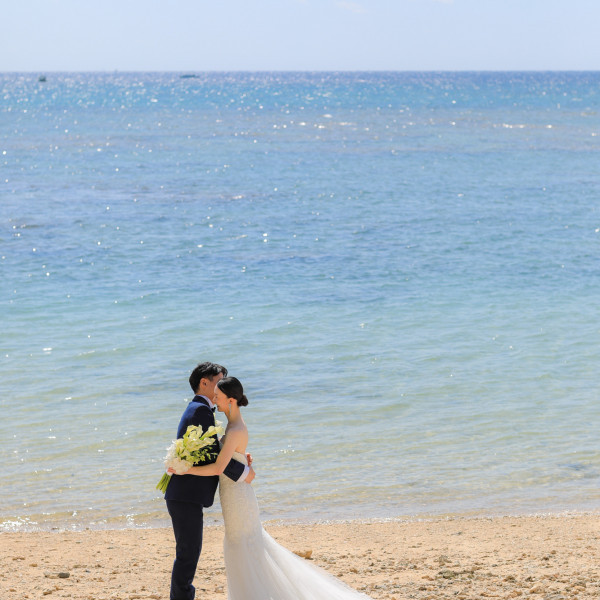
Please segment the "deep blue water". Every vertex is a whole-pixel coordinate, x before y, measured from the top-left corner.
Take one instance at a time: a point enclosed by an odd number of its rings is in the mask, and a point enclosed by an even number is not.
[[[600,250],[600,73],[213,73],[185,79],[176,73],[50,74],[43,83],[33,74],[0,74],[0,361],[0,459],[5,466],[0,518],[5,528],[39,526],[119,526],[162,522],[166,514],[155,484],[161,476],[161,460],[190,393],[188,374],[201,359],[222,362],[244,383],[251,405],[245,410],[258,477],[255,484],[265,518],[333,519],[449,514],[495,514],[598,509],[600,474],[599,416]]]

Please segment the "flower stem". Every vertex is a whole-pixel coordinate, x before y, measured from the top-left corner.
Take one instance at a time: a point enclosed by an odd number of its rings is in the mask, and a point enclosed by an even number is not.
[[[165,473],[157,485],[156,488],[164,494],[166,491],[171,478],[170,474]]]

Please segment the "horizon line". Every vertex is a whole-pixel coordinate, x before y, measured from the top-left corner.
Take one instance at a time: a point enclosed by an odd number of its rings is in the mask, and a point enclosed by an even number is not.
[[[600,69],[532,69],[436,69],[428,68],[426,69],[197,69],[168,69],[164,70],[154,69],[78,69],[74,70],[64,69],[37,69],[15,70],[0,70],[0,74],[12,74],[87,73],[109,74],[118,73],[163,73],[186,74],[192,75],[197,74],[220,73],[425,73],[560,73],[600,73]]]

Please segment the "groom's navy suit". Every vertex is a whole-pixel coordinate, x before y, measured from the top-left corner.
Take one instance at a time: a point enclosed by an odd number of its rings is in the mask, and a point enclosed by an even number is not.
[[[213,504],[219,476],[173,475],[167,488],[165,495],[168,510],[172,520],[176,543],[176,558],[173,566],[170,595],[171,600],[194,600],[195,589],[192,584],[202,546],[203,508]],[[201,396],[195,396],[183,413],[177,432],[177,438],[182,438],[189,425],[201,426],[204,431],[214,424],[214,416],[207,400]],[[224,474],[237,481],[245,470],[245,465],[233,459],[226,468]],[[218,453],[219,448],[215,440],[215,452]]]

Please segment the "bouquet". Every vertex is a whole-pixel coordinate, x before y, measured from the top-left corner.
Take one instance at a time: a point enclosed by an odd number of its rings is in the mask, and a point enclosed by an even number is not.
[[[165,468],[173,468],[176,474],[180,475],[185,473],[193,466],[198,463],[207,461],[216,458],[219,452],[214,450],[215,436],[225,433],[221,423],[217,421],[215,426],[210,426],[205,433],[200,426],[189,425],[183,437],[175,440],[167,450],[167,454],[165,458]],[[171,474],[165,473],[157,485],[156,488],[165,493],[171,478]]]

